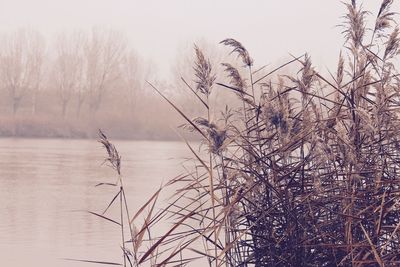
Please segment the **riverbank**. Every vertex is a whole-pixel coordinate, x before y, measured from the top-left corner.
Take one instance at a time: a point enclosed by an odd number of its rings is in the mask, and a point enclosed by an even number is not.
[[[179,125],[171,125],[161,123],[157,125],[153,122],[149,121],[147,123],[143,121],[128,122],[112,118],[103,117],[101,121],[97,119],[82,118],[78,119],[72,118],[58,119],[50,115],[44,116],[25,115],[23,116],[0,116],[0,137],[36,138],[56,138],[79,139],[96,139],[98,136],[98,129],[104,130],[108,135],[114,139],[129,140],[151,140],[174,141],[181,140],[174,130]]]

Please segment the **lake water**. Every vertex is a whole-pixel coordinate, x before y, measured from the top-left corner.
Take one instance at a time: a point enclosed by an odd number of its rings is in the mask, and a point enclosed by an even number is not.
[[[116,262],[121,262],[120,235],[118,226],[82,211],[87,210],[101,213],[116,192],[117,188],[95,187],[96,184],[103,182],[115,182],[115,174],[113,170],[102,163],[106,155],[100,144],[94,140],[8,139],[0,139],[0,266],[18,267],[27,266],[35,267],[64,266],[77,267],[94,265],[92,264],[62,260],[67,258]],[[163,182],[185,171],[179,166],[190,153],[182,142],[118,141],[114,142],[122,157],[122,170],[127,197],[132,212],[142,205]]]

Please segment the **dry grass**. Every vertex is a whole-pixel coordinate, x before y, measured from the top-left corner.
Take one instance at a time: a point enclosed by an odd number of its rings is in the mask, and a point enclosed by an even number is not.
[[[221,82],[215,84],[211,66],[203,53],[196,47],[196,87],[187,86],[204,105],[204,116],[191,120],[171,101],[166,99],[186,120],[189,128],[203,136],[207,156],[198,152],[187,142],[188,147],[194,154],[195,166],[184,176],[175,178],[165,185],[178,187],[168,206],[156,212],[154,208],[159,191],[138,211],[149,210],[142,226],[132,233],[133,250],[125,254],[136,266],[149,263],[153,266],[185,266],[198,256],[207,259],[210,266],[400,266],[400,190],[398,173],[400,165],[399,118],[399,79],[394,64],[399,51],[398,29],[393,27],[393,14],[390,10],[391,1],[384,0],[368,43],[365,22],[367,14],[353,2],[346,4],[347,12],[343,26],[347,49],[341,53],[336,73],[326,78],[312,66],[311,58],[306,55],[297,58],[269,72],[264,70],[252,72],[253,61],[243,45],[232,39],[223,40],[223,44],[232,47],[245,64],[244,70],[235,69],[231,64],[225,63],[229,84]],[[219,119],[211,117],[209,99],[217,86],[229,90],[241,100],[240,106],[227,108]],[[273,75],[286,64],[298,64],[299,72],[296,76]],[[166,221],[174,221],[172,227],[161,236],[151,236],[151,231]],[[134,216],[130,226],[136,223],[138,216]],[[147,230],[149,239],[145,240],[143,235]]]

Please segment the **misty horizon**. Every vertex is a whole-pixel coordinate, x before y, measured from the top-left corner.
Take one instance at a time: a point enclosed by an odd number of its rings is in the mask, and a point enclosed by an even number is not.
[[[65,31],[88,31],[95,27],[115,30],[125,35],[132,48],[146,61],[151,62],[158,79],[169,80],[174,79],[173,62],[180,57],[180,51],[193,47],[193,44],[202,40],[218,47],[219,42],[227,38],[233,38],[243,43],[260,65],[273,64],[290,54],[299,54],[308,53],[313,58],[314,64],[322,69],[334,68],[337,62],[338,53],[344,43],[339,25],[343,22],[342,16],[346,10],[341,1],[320,1],[316,0],[271,2],[267,1],[251,1],[246,4],[234,1],[203,1],[196,3],[181,0],[165,1],[130,1],[124,0],[112,1],[106,0],[96,1],[92,0],[80,1],[35,1],[20,0],[10,2],[0,1],[0,32],[8,32],[23,28],[37,30],[45,36],[51,46],[55,41],[58,33]],[[381,1],[376,0],[363,3],[364,9],[376,12]],[[369,17],[373,18],[376,13],[371,13]],[[318,12],[308,12],[312,10],[318,10]],[[400,7],[395,6],[394,11]]]
[[[113,138],[154,139],[180,139],[172,129],[183,123],[177,114],[156,94],[147,81],[169,96],[189,114],[196,114],[197,107],[184,104],[193,97],[187,91],[181,77],[193,86],[195,78],[193,71],[194,45],[198,46],[212,62],[218,81],[223,82],[227,80],[226,74],[219,64],[224,61],[235,65],[236,58],[219,42],[226,38],[234,38],[243,44],[255,60],[254,69],[262,68],[260,75],[295,57],[308,53],[314,65],[321,73],[328,73],[336,68],[339,52],[345,50],[341,25],[345,8],[342,2],[327,2],[322,5],[320,1],[293,2],[288,5],[282,2],[273,4],[258,1],[248,5],[240,5],[230,2],[203,2],[199,4],[190,4],[186,1],[137,2],[125,1],[43,1],[38,2],[20,1],[9,3],[2,1],[0,5],[0,52],[3,56],[2,66],[11,66],[11,60],[6,58],[19,52],[12,48],[19,43],[23,52],[35,48],[37,65],[29,67],[36,72],[20,71],[18,75],[31,75],[27,85],[19,85],[14,89],[7,69],[3,67],[2,90],[2,109],[0,136],[92,138],[97,136],[97,128],[108,130]],[[221,108],[227,103],[223,92],[216,90],[215,100]],[[115,59],[94,59],[96,53],[111,53],[116,53]],[[97,66],[112,64],[101,82],[102,73]],[[380,1],[368,1],[363,7],[375,10]],[[17,75],[19,61],[14,61],[13,75]],[[251,19],[243,20],[237,18],[251,14]],[[94,49],[110,49],[102,52],[89,52]],[[28,52],[19,59],[28,61]],[[157,108],[162,117],[152,115]],[[306,12],[317,7],[319,12]]]

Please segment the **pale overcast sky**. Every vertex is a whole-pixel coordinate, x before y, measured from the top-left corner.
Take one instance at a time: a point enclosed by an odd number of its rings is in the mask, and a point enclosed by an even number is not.
[[[178,53],[178,48],[191,44],[196,40],[203,39],[216,44],[223,39],[230,37],[241,41],[255,59],[257,65],[272,64],[289,53],[298,54],[308,51],[317,65],[322,68],[333,65],[343,42],[339,27],[334,27],[342,21],[340,17],[345,11],[344,5],[339,0],[250,0],[246,1],[232,0],[141,0],[16,0],[8,1],[0,0],[0,31],[24,27],[31,27],[50,37],[60,30],[67,29],[87,29],[93,26],[106,26],[122,31],[128,36],[137,52],[157,65],[158,72],[163,77],[168,77],[172,63]],[[364,0],[364,7],[376,14],[382,0]],[[400,12],[399,1],[394,1],[393,9]]]

